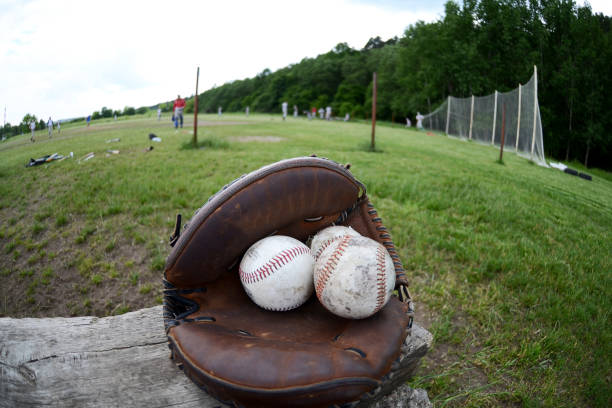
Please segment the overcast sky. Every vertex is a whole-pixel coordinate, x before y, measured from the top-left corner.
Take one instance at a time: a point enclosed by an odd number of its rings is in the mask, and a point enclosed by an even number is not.
[[[384,39],[402,35],[407,27],[419,20],[434,21],[442,17],[444,0],[426,1],[373,0],[243,1],[227,1],[182,0],[174,2],[153,0],[139,1],[130,0],[80,1],[58,0],[0,0],[0,115],[13,125],[18,124],[27,112],[45,120],[50,116],[55,120],[88,115],[104,106],[120,110],[127,106],[138,107],[174,99],[178,93],[187,97],[195,92],[196,67],[200,66],[199,92],[232,80],[251,77],[267,68],[274,70],[329,51],[339,42],[347,42],[352,48],[362,48],[370,37],[379,35]],[[594,11],[612,15],[612,1],[590,1]]]

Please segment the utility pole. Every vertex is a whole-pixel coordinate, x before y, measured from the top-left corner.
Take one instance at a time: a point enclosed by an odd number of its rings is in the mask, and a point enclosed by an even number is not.
[[[377,74],[375,71],[373,74],[373,83],[372,106],[372,122],[371,145],[371,150],[374,151],[375,149],[375,137],[376,115],[377,93]]]
[[[199,71],[199,67],[197,67],[196,86],[195,98],[194,103],[194,124],[193,137],[193,141],[194,147],[197,147],[197,129],[198,123],[197,125],[198,104],[198,93]]]

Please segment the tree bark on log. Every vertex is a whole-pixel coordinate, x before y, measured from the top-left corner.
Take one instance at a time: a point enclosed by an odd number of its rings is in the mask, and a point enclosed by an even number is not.
[[[188,379],[170,360],[163,323],[161,306],[116,316],[101,318],[91,317],[26,319],[0,318],[0,406],[13,407],[25,406],[112,407],[159,407],[168,406],[191,407],[223,407],[221,403],[211,397]],[[413,390],[405,384],[404,374],[412,375],[420,360],[431,346],[432,335],[420,326],[414,325],[410,340],[403,346],[400,365],[402,374],[397,376],[393,393],[378,401],[363,401],[368,405],[403,407],[431,407],[425,390]]]

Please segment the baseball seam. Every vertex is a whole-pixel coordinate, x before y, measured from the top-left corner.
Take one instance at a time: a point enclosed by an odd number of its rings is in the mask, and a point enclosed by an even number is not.
[[[249,284],[258,282],[268,277],[300,255],[311,254],[309,247],[294,247],[282,251],[273,257],[268,261],[253,271],[245,272],[240,266],[239,270],[240,278],[244,283]]]
[[[269,311],[278,312],[282,312],[292,310],[302,305],[302,303],[298,303],[288,306],[275,308],[273,307],[259,306],[265,310]]]
[[[321,274],[318,278],[316,284],[315,289],[318,296],[321,296],[330,277],[333,271],[336,267],[346,248],[351,237],[352,236],[346,235],[341,238],[341,240],[337,246],[331,255],[330,255],[325,264],[320,270]]]
[[[332,243],[341,238],[343,237],[341,236],[337,236],[330,238],[325,241],[322,243],[317,251],[314,256],[316,262],[321,255],[324,250]]]
[[[376,312],[381,309],[384,303],[386,292],[386,288],[385,257],[384,248],[378,247],[376,252],[377,268],[377,293],[376,306],[374,312]]]

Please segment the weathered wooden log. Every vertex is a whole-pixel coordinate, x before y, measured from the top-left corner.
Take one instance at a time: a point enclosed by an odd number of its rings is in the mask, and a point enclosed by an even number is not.
[[[169,406],[192,407],[222,407],[221,403],[209,396],[188,379],[170,360],[163,324],[161,307],[154,307],[118,316],[101,318],[91,317],[26,319],[0,318],[0,406],[12,407],[27,406],[130,407],[156,407]],[[399,374],[394,377],[393,385],[398,387],[392,394],[379,401],[363,401],[366,405],[405,407],[430,407],[426,391],[412,389],[404,384],[406,375],[411,375],[420,359],[431,345],[432,335],[415,324],[410,340],[402,349]]]

